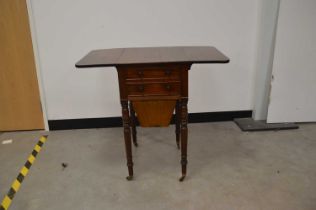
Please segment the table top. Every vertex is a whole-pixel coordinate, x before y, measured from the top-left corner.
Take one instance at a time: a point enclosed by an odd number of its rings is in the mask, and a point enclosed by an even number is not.
[[[80,68],[93,67],[120,66],[118,65],[145,64],[155,64],[178,63],[228,63],[230,59],[214,47],[206,46],[183,46],[181,47],[155,47],[133,48],[122,48],[106,49],[94,50],[90,52],[85,56],[78,62],[76,63],[76,67]]]

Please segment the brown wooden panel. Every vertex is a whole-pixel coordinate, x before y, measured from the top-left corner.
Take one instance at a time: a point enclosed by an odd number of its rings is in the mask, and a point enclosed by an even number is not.
[[[41,108],[37,78],[35,67],[31,36],[30,31],[27,12],[26,1],[16,0],[0,0],[0,78],[0,131],[19,130],[23,130],[44,129],[43,116]]]
[[[165,127],[169,125],[171,120],[172,115],[176,104],[176,100],[171,100],[157,101],[153,100],[155,101],[133,101],[133,106],[136,113],[141,126],[144,127]]]
[[[76,67],[82,68],[87,67],[115,66],[124,65],[147,64],[159,64],[186,63],[190,64],[195,63],[228,63],[230,59],[214,47],[206,46],[184,46],[182,47],[155,47],[133,48],[124,48],[108,49],[94,50],[89,53],[78,62],[76,63]]]
[[[145,96],[164,95],[180,95],[180,82],[171,83],[165,82],[167,83],[157,83],[145,84],[143,83],[135,85],[127,85],[127,89],[129,97],[130,96]]]
[[[158,101],[171,100],[179,100],[181,98],[180,95],[167,95],[163,96],[163,95],[161,96],[128,96],[128,100],[133,101],[152,101],[156,100],[154,101],[160,100]]]
[[[177,68],[169,66],[168,66],[163,69],[159,68],[136,68],[128,69],[127,72],[127,79],[134,78],[144,79],[157,78],[168,78],[179,79],[180,75],[180,70]]]
[[[126,79],[125,84],[130,85],[146,84],[161,83],[175,83],[180,82],[180,78],[172,78],[160,77],[158,78],[147,78],[139,79],[141,78]]]

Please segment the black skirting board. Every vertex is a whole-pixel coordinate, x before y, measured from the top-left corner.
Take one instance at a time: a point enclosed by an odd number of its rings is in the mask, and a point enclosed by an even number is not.
[[[108,117],[106,118],[93,118],[73,119],[51,120],[48,121],[50,131],[51,130],[58,130],[79,129],[99,128],[118,127],[122,127],[122,121],[121,117]],[[216,122],[223,121],[231,121],[236,118],[246,118],[252,116],[252,110],[244,110],[242,111],[235,111],[213,112],[191,113],[188,114],[188,122],[191,123]],[[171,121],[171,124],[174,124],[174,115]]]

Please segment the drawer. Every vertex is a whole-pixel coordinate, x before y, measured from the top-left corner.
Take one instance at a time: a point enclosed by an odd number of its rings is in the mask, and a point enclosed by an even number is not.
[[[136,84],[127,84],[127,91],[129,96],[147,96],[166,95],[179,95],[180,93],[180,82],[176,82],[170,83],[166,82],[164,83],[152,83],[148,84],[144,83]]]
[[[144,79],[149,78],[147,79],[154,78],[166,78],[179,79],[180,77],[180,70],[176,68],[169,68],[167,67],[163,69],[147,68],[142,68],[128,69],[127,72],[127,79]]]

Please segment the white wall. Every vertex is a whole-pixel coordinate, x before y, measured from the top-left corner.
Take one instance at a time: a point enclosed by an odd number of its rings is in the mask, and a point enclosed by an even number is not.
[[[271,83],[271,88],[270,103],[268,111],[268,122],[303,122],[316,121],[316,33],[316,0],[288,0],[286,1],[281,1],[279,15],[276,40],[274,61],[273,66],[273,79]]]
[[[87,69],[75,69],[74,64],[90,50],[100,48],[187,45],[211,45],[215,46],[232,59],[230,64],[202,65],[193,65],[190,74],[189,86],[190,90],[189,112],[209,112],[216,111],[249,110],[253,108],[253,95],[257,14],[257,6],[258,0],[170,0],[136,0],[132,1],[112,0],[71,0],[31,0],[39,53],[40,67],[42,74],[48,115],[48,119],[63,119],[120,116],[119,96],[116,71],[111,68]]]

